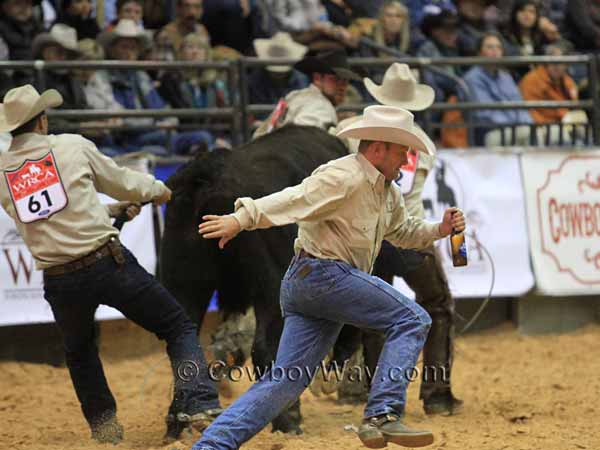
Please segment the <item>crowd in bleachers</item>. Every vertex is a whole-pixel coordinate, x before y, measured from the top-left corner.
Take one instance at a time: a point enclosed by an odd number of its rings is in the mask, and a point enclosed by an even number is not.
[[[500,59],[498,66],[445,66],[436,71],[422,70],[423,81],[434,88],[437,102],[474,101],[489,102],[529,100],[574,100],[591,96],[587,73],[578,66],[568,67],[564,64],[501,67],[502,56],[559,55],[600,51],[600,0],[291,0],[79,0],[0,0],[0,61],[33,60],[55,61],[78,60],[150,60],[207,62],[235,60],[242,56],[300,59],[304,54],[329,49],[344,49],[349,56],[364,57],[414,56],[431,57],[481,56]],[[46,70],[42,81],[30,70],[5,70],[0,70],[0,95],[15,85],[30,83],[41,89],[55,88],[62,93],[65,109],[96,109],[109,110],[169,108],[217,108],[229,105],[240,92],[231,92],[225,73],[216,69],[76,71]],[[156,118],[109,119],[86,124],[89,128],[85,133],[105,152],[112,155],[142,148],[161,153],[166,147],[178,154],[229,142],[227,130],[215,131],[198,119]],[[478,144],[495,145],[505,140],[497,126],[519,124],[510,129],[518,143],[529,141],[533,124],[557,123],[569,116],[568,108],[549,110],[478,110],[471,119],[496,127],[479,127]],[[252,69],[248,75],[248,101],[253,104],[274,104],[292,90],[308,87],[310,79],[288,65]],[[360,82],[353,83],[346,102],[368,103],[373,101]],[[454,127],[436,136],[449,145],[464,145],[463,130]],[[439,122],[461,121],[460,114],[451,111],[434,115]],[[384,68],[365,69],[363,73],[380,82]],[[470,89],[466,95],[455,80],[462,79]],[[54,120],[51,126],[59,130],[63,122]],[[177,132],[166,132],[169,126]]]

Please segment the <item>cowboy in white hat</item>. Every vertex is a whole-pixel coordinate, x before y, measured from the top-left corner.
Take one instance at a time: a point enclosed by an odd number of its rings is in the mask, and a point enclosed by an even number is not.
[[[235,213],[223,216],[205,215],[198,231],[206,239],[218,239],[221,249],[242,230],[262,229],[298,223],[298,236],[295,242],[295,255],[281,285],[281,302],[284,324],[275,366],[283,377],[263,377],[208,427],[192,449],[235,450],[262,429],[278,413],[296,400],[308,385],[317,368],[334,343],[344,323],[385,331],[387,339],[379,360],[379,376],[374,379],[358,436],[368,448],[383,448],[389,443],[413,447],[430,445],[433,441],[432,432],[410,429],[402,423],[408,379],[398,368],[414,368],[432,322],[425,310],[380,279],[371,275],[376,256],[384,239],[402,248],[427,248],[435,241],[465,228],[464,216],[455,208],[447,209],[441,222],[430,223],[408,215],[398,186],[394,182],[411,149],[427,153],[427,144],[417,135],[412,113],[401,108],[375,105],[366,108],[361,119],[342,131],[337,135],[360,140],[359,152],[330,162],[318,168],[300,184],[256,200],[246,197],[235,200]]]
[[[49,32],[42,33],[34,39],[32,47],[33,57],[49,62],[58,62],[77,59],[81,54],[78,46],[77,33],[74,28],[59,23],[54,25]],[[65,69],[53,69],[44,72],[44,87],[57,90],[62,96],[62,108],[69,109],[87,109],[88,107],[82,81],[76,76],[76,72]],[[51,129],[60,129],[69,123],[65,120],[52,118],[50,124]]]
[[[131,219],[140,212],[139,203],[152,201],[156,204],[166,203],[171,198],[171,190],[152,176],[117,166],[114,161],[102,155],[92,142],[73,134],[48,135],[47,109],[61,106],[62,98],[56,90],[47,90],[40,95],[31,84],[9,90],[0,106],[0,133],[10,132],[13,138],[9,150],[0,155],[0,203],[15,225],[32,255],[37,269],[43,270],[44,293],[63,337],[67,365],[84,415],[92,431],[92,438],[102,443],[118,443],[123,437],[123,429],[116,417],[116,403],[106,381],[94,339],[94,314],[100,303],[112,306],[129,318],[167,342],[168,351],[174,371],[184,362],[192,362],[200,368],[198,376],[191,380],[176,379],[174,404],[185,417],[186,424],[205,425],[219,410],[218,396],[214,383],[208,379],[205,360],[196,340],[196,328],[177,301],[149,274],[139,265],[133,256],[118,240],[119,231],[113,227],[110,218],[125,213]],[[122,201],[112,205],[101,205],[98,195],[99,191]]]
[[[151,44],[151,39],[145,30],[131,19],[121,19],[113,29],[102,32],[97,36],[97,40],[104,48],[108,56],[113,59],[128,60],[137,60],[142,52],[148,49]],[[131,49],[128,51],[117,49],[115,52],[114,47],[117,45]]]
[[[43,59],[46,61],[63,61],[69,59],[74,59],[81,53],[78,47],[77,34],[76,29],[63,24],[55,24],[49,31],[38,35],[34,39],[32,45],[32,52],[34,59]]]
[[[269,39],[254,39],[253,44],[258,59],[285,59],[298,60],[302,59],[308,50],[307,47],[294,41],[289,33],[283,32],[279,32]],[[293,68],[289,65],[271,65],[266,67],[268,71],[277,72],[289,72]]]
[[[455,303],[449,289],[447,280],[434,247],[431,247],[422,252],[423,263],[416,268],[402,275],[405,281],[417,295],[417,300],[433,318],[433,325],[424,349],[423,368],[443,367],[447,375],[443,377],[432,377],[422,383],[420,396],[423,401],[425,412],[429,414],[458,414],[462,408],[463,402],[452,395],[450,377],[453,358],[454,313]],[[387,70],[380,86],[368,78],[364,78],[364,84],[369,93],[379,102],[385,105],[400,107],[412,111],[422,111],[434,103],[434,91],[430,86],[418,83],[408,65],[394,62]],[[409,215],[424,219],[425,213],[421,196],[427,176],[434,166],[436,155],[436,146],[420,127],[415,126],[415,132],[426,144],[429,151],[425,153],[421,152],[409,155],[412,163],[403,169],[401,177],[395,181],[400,186]],[[400,260],[400,253],[390,245],[383,244],[382,251],[385,255],[381,261],[399,261],[394,267],[405,266]],[[378,266],[381,270],[381,277],[393,285],[393,277],[401,274],[391,272],[389,267]],[[322,385],[321,389],[328,394],[336,390],[340,383],[330,382]],[[357,151],[359,141],[350,138],[348,145],[351,151]],[[340,124],[340,128],[360,120],[360,116],[348,119]]]
[[[278,126],[290,124],[315,126],[326,130],[337,125],[338,119],[335,107],[344,101],[350,80],[360,80],[359,76],[350,69],[345,51],[341,50],[334,50],[310,54],[306,56],[293,67],[310,77],[311,83],[309,87],[291,92],[285,96],[284,100],[286,108],[285,114],[279,119]],[[269,117],[256,131],[252,137],[256,138],[270,131],[268,125],[274,121]],[[274,113],[278,112],[277,108]]]

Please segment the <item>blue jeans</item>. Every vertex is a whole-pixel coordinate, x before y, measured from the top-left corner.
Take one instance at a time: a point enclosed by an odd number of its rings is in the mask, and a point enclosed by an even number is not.
[[[68,369],[85,418],[92,428],[116,414],[116,402],[108,386],[99,357],[95,339],[93,322],[96,309],[101,303],[116,308],[126,317],[147,330],[152,332],[167,343],[167,351],[175,375],[191,364],[198,368],[198,377],[175,376],[175,391],[181,411],[191,414],[219,406],[218,394],[214,382],[208,378],[206,361],[197,341],[196,328],[183,309],[166,289],[139,265],[136,259],[126,248],[121,247],[126,261],[121,266],[110,256],[106,256],[90,266],[59,276],[44,275],[44,295],[52,309],[56,323],[62,334]]]
[[[238,448],[262,429],[282,411],[296,400],[308,385],[318,366],[334,343],[343,324],[385,331],[386,340],[379,361],[379,366],[372,384],[368,402],[364,414],[366,418],[392,412],[403,414],[408,380],[403,374],[414,367],[427,335],[431,322],[427,313],[417,303],[406,298],[381,279],[367,274],[343,262],[295,256],[282,282],[280,297],[284,326],[273,371],[266,374],[212,423],[204,432],[201,439],[193,446],[192,450],[229,450]]]

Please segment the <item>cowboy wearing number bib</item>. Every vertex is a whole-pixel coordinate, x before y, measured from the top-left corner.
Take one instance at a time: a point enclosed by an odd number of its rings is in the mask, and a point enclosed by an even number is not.
[[[63,337],[67,366],[84,415],[90,426],[93,438],[102,443],[118,443],[123,438],[123,430],[116,417],[116,403],[107,383],[94,339],[94,313],[100,304],[111,305],[133,321],[167,342],[167,350],[174,372],[185,362],[192,362],[199,368],[197,377],[175,380],[175,396],[169,412],[170,422],[206,426],[220,410],[215,385],[208,379],[204,357],[196,342],[196,329],[176,300],[149,274],[140,266],[135,258],[118,240],[118,230],[111,225],[110,217],[115,217],[125,210],[130,219],[139,213],[139,203],[151,201],[159,205],[170,200],[171,190],[152,176],[120,167],[99,152],[93,143],[75,134],[48,135],[46,109],[62,105],[62,96],[55,90],[49,90],[40,95],[30,84],[8,91],[0,108],[0,132],[10,132],[13,137],[9,150],[0,155],[0,203],[13,221],[36,262],[36,269],[43,269],[44,293]],[[123,201],[104,207],[98,199],[98,191]]]

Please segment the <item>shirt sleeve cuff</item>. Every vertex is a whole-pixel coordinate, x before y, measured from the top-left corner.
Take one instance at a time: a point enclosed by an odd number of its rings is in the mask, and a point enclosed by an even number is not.
[[[437,222],[433,224],[430,224],[433,226],[433,230],[434,239],[437,240],[445,238],[446,237],[441,234],[440,225],[441,227],[441,222]]]
[[[252,224],[252,221],[250,215],[244,206],[241,206],[235,213],[231,214],[239,223],[241,227],[241,228],[245,230],[250,228]]]
[[[163,182],[159,180],[155,180],[152,186],[151,193],[151,198],[147,200],[149,201],[157,197],[160,197],[164,191],[166,187]]]

